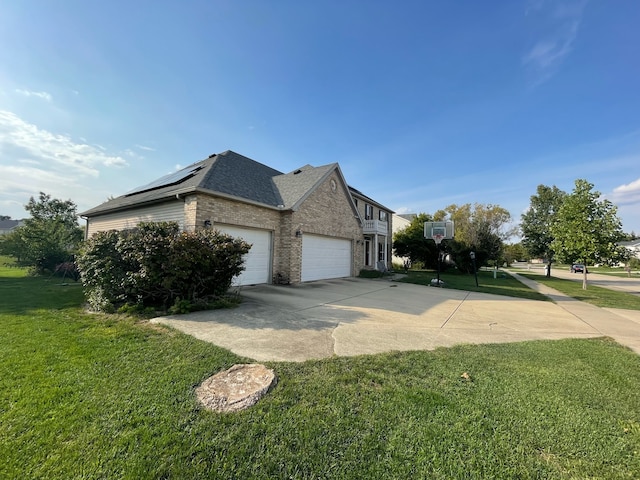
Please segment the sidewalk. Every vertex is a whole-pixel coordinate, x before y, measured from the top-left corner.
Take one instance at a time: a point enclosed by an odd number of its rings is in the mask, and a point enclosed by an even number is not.
[[[511,275],[527,286],[549,297],[560,307],[581,320],[605,336],[610,337],[640,354],[640,311],[597,307],[575,299],[545,285],[524,277],[510,270]]]

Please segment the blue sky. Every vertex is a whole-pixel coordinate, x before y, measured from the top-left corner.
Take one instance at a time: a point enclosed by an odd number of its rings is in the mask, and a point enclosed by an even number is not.
[[[214,153],[230,149],[285,172],[306,164],[339,163],[349,184],[399,213],[432,212],[451,204],[480,203],[501,205],[518,221],[540,183],[571,191],[576,178],[585,178],[617,206],[625,232],[640,230],[640,2],[579,0],[441,1],[179,1],[88,1],[0,0],[0,213],[22,219],[28,198],[42,190],[61,199],[72,199],[82,211]]]

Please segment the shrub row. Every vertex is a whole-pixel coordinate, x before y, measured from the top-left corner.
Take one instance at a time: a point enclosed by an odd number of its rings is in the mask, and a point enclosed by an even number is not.
[[[146,308],[152,307],[166,309],[176,304],[186,305],[206,304],[225,294],[231,286],[232,279],[244,270],[243,257],[252,246],[246,242],[214,230],[200,230],[196,232],[181,232],[178,225],[172,222],[141,223],[134,229],[122,231],[110,231],[95,233],[81,248],[77,260],[89,305],[94,310],[111,312],[124,306]]]

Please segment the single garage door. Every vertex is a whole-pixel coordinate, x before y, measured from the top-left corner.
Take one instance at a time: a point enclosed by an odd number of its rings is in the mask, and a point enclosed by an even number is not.
[[[303,235],[302,255],[302,268],[301,281],[308,281],[333,278],[351,277],[351,240],[339,239],[329,237],[305,234]]]
[[[232,226],[219,225],[216,223],[215,228],[234,237],[240,238],[253,245],[245,258],[245,269],[239,276],[234,279],[233,284],[237,286],[267,283],[270,283],[271,249],[271,232],[266,230],[250,229]]]

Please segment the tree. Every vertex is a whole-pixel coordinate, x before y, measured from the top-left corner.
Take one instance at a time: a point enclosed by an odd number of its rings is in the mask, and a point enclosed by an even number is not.
[[[551,272],[551,265],[554,259],[554,252],[552,248],[552,243],[554,238],[551,230],[553,224],[567,194],[555,186],[551,187],[540,185],[537,188],[537,194],[530,197],[530,206],[526,213],[521,216],[521,222],[522,244],[526,249],[531,257],[541,257],[547,261],[546,275],[550,278]]]
[[[413,263],[420,262],[427,268],[436,268],[439,250],[450,254],[457,268],[462,271],[473,272],[470,251],[475,251],[477,265],[486,265],[490,259],[497,262],[501,259],[504,240],[508,238],[513,234],[513,230],[508,227],[511,217],[508,211],[496,205],[468,204],[460,206],[454,204],[436,212],[433,216],[423,213],[415,217],[410,225],[394,235],[394,248],[396,255],[409,257]],[[424,223],[428,221],[445,221],[452,220],[455,224],[455,236],[453,240],[445,240],[438,250],[432,239],[424,239]]]
[[[521,242],[517,242],[519,243],[505,245],[504,250],[505,261],[509,265],[516,261],[523,260],[527,258],[527,249],[523,246]]]
[[[413,264],[421,263],[425,267],[435,267],[437,262],[437,250],[433,240],[427,240],[424,236],[424,223],[433,220],[429,214],[425,213],[419,213],[406,228],[395,233],[393,237],[393,247],[396,255],[402,257],[409,257]]]
[[[24,221],[24,225],[15,229],[3,243],[3,252],[15,257],[21,265],[33,267],[37,273],[54,272],[57,265],[70,260],[83,237],[83,232],[77,222],[77,206],[70,200],[52,199],[50,195],[41,192],[37,201],[31,197],[25,208],[32,216]]]
[[[477,203],[473,205],[467,204],[459,206],[455,204],[450,205],[433,215],[439,219],[451,219],[455,225],[454,241],[450,242],[447,246],[453,255],[457,267],[461,270],[472,272],[472,267],[470,252],[475,251],[477,265],[487,265],[491,260],[498,264],[502,258],[504,241],[513,235],[514,229],[509,227],[511,216],[507,210],[497,205],[489,204],[485,205]]]
[[[624,235],[621,222],[617,215],[617,207],[608,200],[600,198],[601,193],[593,190],[594,185],[583,179],[578,179],[571,194],[567,195],[558,211],[556,220],[551,227],[551,233],[553,237],[551,248],[558,256],[561,261],[574,262],[581,260],[585,266],[583,277],[583,289],[587,289],[587,265],[601,262],[610,262],[624,253],[617,244]]]

